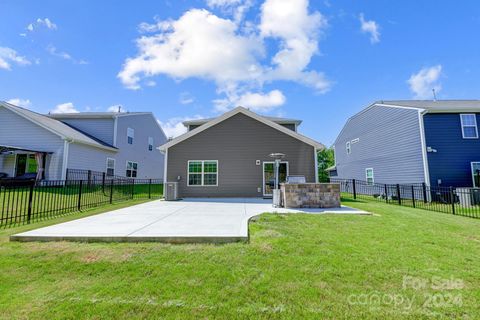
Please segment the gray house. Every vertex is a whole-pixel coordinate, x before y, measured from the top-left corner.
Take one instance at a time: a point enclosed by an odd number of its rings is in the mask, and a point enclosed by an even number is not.
[[[480,187],[480,141],[477,124],[480,120],[480,100],[456,100],[434,101],[400,100],[398,101],[379,101],[374,103],[350,118],[345,125],[334,143],[335,155],[335,166],[330,169],[330,176],[338,178],[364,180],[371,184],[375,182],[393,184],[424,183],[429,186],[460,187]]]
[[[214,119],[197,120],[184,122],[189,131],[161,146],[160,150],[164,152],[166,161],[164,177],[164,182],[178,182],[178,196],[183,197],[270,197],[272,192],[269,182],[273,177],[273,163],[268,154],[275,153],[282,153],[286,155],[280,166],[280,179],[284,180],[287,175],[300,175],[305,176],[307,182],[318,182],[317,167],[317,151],[323,149],[323,145],[298,133],[296,128],[301,124],[299,120],[268,117],[261,116],[242,107],[238,107]]]
[[[58,180],[63,180],[67,178],[67,169],[78,169],[105,172],[110,175],[138,178],[163,178],[163,171],[164,162],[163,155],[157,153],[156,147],[166,142],[166,137],[152,113],[146,112],[118,113],[81,113],[44,115],[4,102],[0,102],[0,172],[10,177],[22,176],[27,173],[37,173],[37,179]]]

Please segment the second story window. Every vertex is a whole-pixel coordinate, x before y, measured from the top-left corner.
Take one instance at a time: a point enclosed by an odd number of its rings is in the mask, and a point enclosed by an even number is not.
[[[130,128],[127,128],[127,143],[129,144],[133,144],[134,134],[134,129]]]
[[[351,153],[351,144],[349,140],[347,143],[346,141],[346,153],[349,154]]]
[[[153,150],[153,137],[148,137],[148,150],[151,151]]]
[[[461,123],[462,131],[462,137],[465,139],[474,139],[478,138],[478,131],[476,119],[476,115],[474,114],[460,114]]]
[[[365,170],[366,174],[366,181],[368,185],[373,185],[374,183],[374,175],[373,168],[368,168]]]

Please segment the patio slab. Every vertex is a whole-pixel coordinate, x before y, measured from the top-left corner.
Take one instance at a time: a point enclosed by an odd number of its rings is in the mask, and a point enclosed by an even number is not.
[[[10,236],[10,241],[71,241],[94,242],[141,242],[148,241],[176,243],[192,243],[205,242],[222,243],[248,240],[248,222],[250,218],[266,212],[288,213],[323,214],[369,214],[367,212],[344,206],[332,209],[296,209],[272,208],[271,200],[244,198],[227,199],[199,198],[170,202],[159,200],[141,204],[38,229]]]

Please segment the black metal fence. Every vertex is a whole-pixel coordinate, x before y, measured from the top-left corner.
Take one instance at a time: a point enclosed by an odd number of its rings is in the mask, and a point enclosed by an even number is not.
[[[390,184],[368,183],[369,182],[353,179],[339,179],[331,178],[330,182],[335,183],[339,183],[341,187],[341,192],[349,194],[355,199],[375,200],[387,203],[439,212],[476,218],[480,218],[480,188],[431,187],[423,183],[417,184]]]
[[[163,196],[163,181],[159,179],[129,179],[125,178],[117,179],[78,180],[39,181],[0,180],[0,227],[10,226],[42,220],[94,207],[132,199],[155,199]]]

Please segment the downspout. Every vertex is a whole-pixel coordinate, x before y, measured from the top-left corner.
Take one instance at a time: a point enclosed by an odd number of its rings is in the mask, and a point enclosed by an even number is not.
[[[421,141],[422,156],[424,171],[424,180],[427,186],[430,186],[429,165],[428,162],[428,157],[426,148],[426,142],[424,124],[424,118],[423,116],[429,111],[425,110],[419,110],[418,112],[419,122]]]
[[[64,139],[63,159],[62,164],[61,180],[66,180],[67,171],[69,152],[69,147],[70,143],[74,140],[66,138],[68,139]]]
[[[113,141],[113,146],[117,147],[117,133],[118,121],[118,117],[116,114],[114,117],[114,124]]]
[[[319,183],[319,179],[318,164],[318,157],[317,148],[314,147],[314,155],[315,171],[315,183]]]

